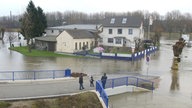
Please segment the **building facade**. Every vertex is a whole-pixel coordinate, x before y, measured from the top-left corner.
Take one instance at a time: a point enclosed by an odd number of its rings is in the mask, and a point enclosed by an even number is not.
[[[144,32],[142,19],[140,18],[129,16],[131,17],[121,17],[105,18],[103,22],[102,21],[103,27],[103,32],[99,34],[99,36],[100,34],[99,45],[107,46],[122,47],[134,47],[135,43],[135,41],[139,39],[143,39],[144,37]]]
[[[66,30],[62,32],[56,39],[57,42],[56,47],[56,51],[59,52],[73,53],[82,51],[86,50],[89,50],[94,46],[95,42],[95,38],[94,34],[88,31],[84,30]]]

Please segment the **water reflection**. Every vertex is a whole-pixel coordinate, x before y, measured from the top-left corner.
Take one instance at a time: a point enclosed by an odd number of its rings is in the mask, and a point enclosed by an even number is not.
[[[172,74],[172,78],[171,87],[170,86],[171,91],[179,90],[179,81],[178,68],[178,62],[176,58],[173,58],[172,68],[171,66],[172,70],[171,69]]]
[[[162,41],[161,39],[161,44],[160,51],[159,51],[154,55],[156,56],[152,55],[150,57],[149,71],[149,75],[155,75],[160,76],[160,78],[159,87],[155,89],[152,93],[127,93],[115,96],[111,96],[109,99],[112,108],[128,108],[126,107],[135,108],[191,108],[192,104],[192,83],[191,85],[192,79],[192,55],[191,57],[192,48],[184,48],[181,57],[181,62],[176,65],[178,70],[172,70],[172,68],[176,68],[174,64],[172,46],[175,42],[174,40],[168,40]],[[143,60],[142,65],[141,63],[142,68],[140,69],[142,69],[141,73],[145,75],[146,75],[147,66],[145,61]]]
[[[139,60],[133,63],[129,61],[125,61],[113,60],[106,59],[88,58],[79,58],[67,57],[69,58],[63,57],[31,57],[25,56],[19,53],[14,51],[10,51],[8,48],[10,44],[4,44],[0,43],[0,58],[2,62],[0,62],[0,71],[17,71],[36,70],[64,70],[68,68],[69,68],[74,72],[81,72],[85,73],[89,75],[102,75],[103,73],[112,74],[119,74],[126,75],[130,73],[140,73],[142,69],[143,60]],[[23,76],[27,76],[32,74],[26,73],[22,73],[27,75],[23,75]]]

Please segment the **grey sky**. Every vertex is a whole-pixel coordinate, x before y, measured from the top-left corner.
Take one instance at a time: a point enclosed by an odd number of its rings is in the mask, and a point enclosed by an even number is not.
[[[189,12],[187,13],[192,13],[192,7],[190,3],[190,0],[33,0],[35,6],[39,6],[46,12],[60,11],[61,12],[75,10],[73,11],[78,11],[87,13],[104,12],[125,12],[130,11],[130,12],[138,10],[145,11],[153,12],[155,11],[163,15],[173,10],[178,10],[182,12],[182,13]],[[21,14],[25,11],[28,4],[30,0],[0,0],[0,16],[9,15],[11,10],[13,15],[16,15]]]

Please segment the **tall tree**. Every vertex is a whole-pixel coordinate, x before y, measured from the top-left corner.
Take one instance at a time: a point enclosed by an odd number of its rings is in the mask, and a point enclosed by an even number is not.
[[[38,22],[37,27],[38,25],[37,29],[38,27],[38,36],[42,36],[44,32],[44,31],[47,27],[47,23],[46,16],[43,12],[42,8],[38,7],[37,8],[38,18]]]
[[[29,50],[30,53],[31,51],[31,47],[33,44],[33,43],[32,39],[36,37],[42,36],[43,33],[45,28],[47,27],[47,22],[44,12],[43,14],[43,10],[39,7],[37,9],[32,1],[30,1],[26,9],[26,11],[20,21],[21,23],[21,34],[27,39],[27,43]]]

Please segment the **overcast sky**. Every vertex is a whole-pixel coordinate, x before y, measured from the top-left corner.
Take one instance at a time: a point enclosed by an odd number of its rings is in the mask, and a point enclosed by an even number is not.
[[[192,13],[192,7],[191,0],[31,0],[34,2],[35,6],[40,6],[44,11],[45,12],[52,12],[59,11],[61,12],[74,10],[75,11],[83,12],[87,13],[104,12],[130,12],[138,10],[145,11],[153,12],[155,11],[164,16],[167,12],[171,12],[173,10],[178,10],[183,13]],[[5,16],[10,15],[10,10],[13,15],[15,15],[21,14],[25,11],[28,4],[30,0],[0,0],[0,16]]]

